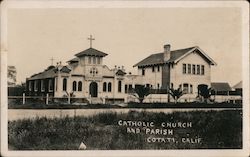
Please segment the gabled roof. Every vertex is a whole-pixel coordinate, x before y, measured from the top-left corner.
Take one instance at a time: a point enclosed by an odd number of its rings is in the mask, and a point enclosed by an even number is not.
[[[60,72],[69,73],[71,71],[67,66],[63,66],[60,70]]]
[[[207,61],[208,61],[213,65],[217,64],[208,56],[198,47],[197,46],[195,47],[191,47],[183,49],[181,49],[170,51],[170,58],[169,60],[165,62],[164,59],[164,52],[160,53],[153,54],[149,56],[133,66],[133,67],[138,66],[147,66],[163,64],[168,63],[176,63],[183,58],[192,52],[195,52],[193,51],[198,50],[197,52],[201,53],[201,55],[205,57]]]
[[[242,81],[241,81],[232,87],[235,89],[239,89],[242,88]]]
[[[93,48],[88,48],[90,49],[87,49],[83,51],[76,54],[74,55],[78,57],[87,56],[94,56],[105,57],[107,54],[98,50],[97,50]]]
[[[117,75],[123,76],[127,73],[125,72],[124,71],[119,69],[116,73],[116,75]]]
[[[28,80],[34,80],[38,79],[53,78],[55,75],[55,69],[57,69],[53,66],[49,66],[46,70],[37,74],[32,75],[29,79],[28,77]]]
[[[232,90],[230,86],[227,82],[212,82],[211,85],[211,89],[215,90],[216,91],[231,91]]]

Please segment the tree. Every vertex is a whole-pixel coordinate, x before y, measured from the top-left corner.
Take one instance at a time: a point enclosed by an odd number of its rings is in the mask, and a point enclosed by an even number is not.
[[[201,97],[203,99],[200,101],[207,103],[208,103],[208,99],[210,98],[211,94],[211,88],[208,88],[208,85],[204,84],[200,84],[199,86],[198,84],[198,97]]]
[[[176,104],[178,99],[183,95],[184,95],[183,90],[182,92],[181,88],[176,89],[170,88],[170,89],[168,93],[172,96],[175,101],[175,105]]]
[[[8,66],[7,69],[8,67],[7,71],[8,85],[9,86],[15,86],[16,84],[16,76],[17,72],[15,66]]]
[[[146,96],[147,97],[150,93],[150,88],[148,87],[143,86],[145,85],[136,85],[134,89],[134,91],[133,95],[138,98],[139,102],[142,103]]]

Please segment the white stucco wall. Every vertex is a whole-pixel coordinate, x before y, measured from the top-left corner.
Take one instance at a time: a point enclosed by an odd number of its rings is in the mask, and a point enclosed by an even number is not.
[[[189,55],[182,59],[176,64],[172,67],[170,69],[170,82],[173,83],[174,87],[174,89],[177,89],[178,88],[180,84],[188,83],[193,85],[193,94],[186,94],[181,98],[193,96],[191,97],[197,96],[197,92],[198,92],[197,88],[199,84],[205,84],[209,86],[210,86],[211,82],[210,72],[211,70],[210,64],[206,61],[197,53],[190,53]],[[204,65],[205,72],[204,75],[199,74],[192,74],[192,64],[199,65]],[[183,64],[186,64],[187,67],[189,63],[190,65],[191,63],[191,74],[183,74]],[[197,70],[197,65],[196,67],[196,72]],[[187,70],[186,72],[188,72],[188,67]]]
[[[151,84],[154,89],[157,89],[158,88],[158,84],[159,84],[159,88],[161,88],[162,84],[162,66],[160,66],[160,68],[159,72],[157,66],[155,66],[155,70],[156,71],[152,72],[152,67],[147,67],[143,68],[145,69],[145,75],[142,75],[142,71],[141,67],[139,70],[138,68],[138,75],[141,75],[142,77],[142,82],[140,83],[145,84]]]

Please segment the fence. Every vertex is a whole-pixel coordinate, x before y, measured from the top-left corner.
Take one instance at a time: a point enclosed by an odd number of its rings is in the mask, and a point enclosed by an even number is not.
[[[60,98],[56,98],[47,94],[45,95],[47,96],[26,96],[24,92],[22,96],[8,96],[9,102],[11,104],[24,104],[29,103],[44,104],[48,105],[50,103],[55,103],[59,102],[62,104],[69,104],[78,102],[81,103],[88,103],[88,98],[76,98],[68,96],[69,97]],[[225,102],[238,103],[242,103],[242,97],[237,94],[233,93],[235,94],[226,95],[222,94],[218,95],[213,95],[209,98],[214,102]],[[170,95],[166,94],[151,94],[145,98],[143,102],[146,103],[161,103],[174,102],[174,100]],[[115,102],[117,103],[130,102],[139,102],[138,98],[135,97],[131,95],[128,95],[126,99],[121,99],[114,101],[114,100],[110,98],[103,102],[105,103],[109,103],[111,104]],[[195,99],[193,95],[191,96],[185,95],[177,100],[179,101],[177,102],[191,102],[200,101],[200,100],[196,98]]]
[[[19,103],[19,101],[23,103],[21,104],[25,104],[27,100],[38,102],[45,102],[43,103],[48,104],[50,99],[50,101],[54,98],[48,95],[50,94],[46,94],[46,96],[26,96],[24,92],[23,95],[24,96],[8,96],[9,101],[13,100],[17,100]]]

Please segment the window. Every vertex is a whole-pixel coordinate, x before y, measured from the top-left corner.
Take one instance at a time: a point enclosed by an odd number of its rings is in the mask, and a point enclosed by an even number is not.
[[[197,74],[200,74],[200,65],[197,65]]]
[[[173,83],[171,83],[171,87],[169,88],[173,89],[173,85],[174,87]]]
[[[37,83],[38,85],[38,80],[35,80],[34,85],[34,90],[37,91],[38,90],[38,86]]]
[[[196,65],[193,64],[192,67],[192,74],[196,74]]]
[[[201,65],[201,75],[204,75],[205,73],[204,65]]]
[[[93,60],[93,64],[96,64],[96,57],[94,55]]]
[[[57,92],[57,86],[58,78],[56,76],[55,81],[55,89]]]
[[[132,88],[132,84],[129,84],[128,91],[131,92],[133,87]]]
[[[183,93],[188,93],[188,84],[186,83],[184,84],[183,85]]]
[[[125,93],[129,92],[128,91],[128,85],[125,85]]]
[[[94,67],[90,69],[90,74],[92,74],[93,78],[97,73],[98,75],[98,71],[97,68]]]
[[[190,91],[188,92],[193,93],[193,87],[190,83]]]
[[[44,91],[45,90],[44,81],[45,80],[41,80],[41,91]]]
[[[108,85],[108,92],[111,92],[112,86],[111,82],[109,82]]]
[[[188,74],[191,74],[191,64],[188,64]]]
[[[53,86],[52,79],[49,79],[49,91],[52,91],[53,90]]]
[[[161,88],[160,87],[160,84],[158,82],[157,84],[157,89]]]
[[[157,69],[158,73],[160,70],[160,66],[158,64]]]
[[[152,66],[152,72],[155,72],[155,68],[156,67]]]
[[[82,82],[80,80],[78,83],[78,91],[82,91]]]
[[[121,92],[122,90],[122,82],[120,81],[118,81],[118,92]]]
[[[183,74],[186,74],[186,64],[183,64]]]
[[[105,81],[103,84],[103,92],[106,92],[107,90],[107,83]]]
[[[180,90],[182,90],[182,84],[179,85]]]
[[[33,82],[29,81],[29,91],[33,90],[32,89],[32,83]]]
[[[63,80],[63,91],[67,91],[67,79],[65,77]]]
[[[145,75],[145,70],[146,69],[142,68],[142,75]]]
[[[88,64],[91,64],[91,56],[89,56],[88,59]]]
[[[100,57],[97,57],[97,64],[100,64]]]
[[[76,81],[73,81],[73,88],[72,86],[73,91],[76,91],[77,87],[77,85]]]

